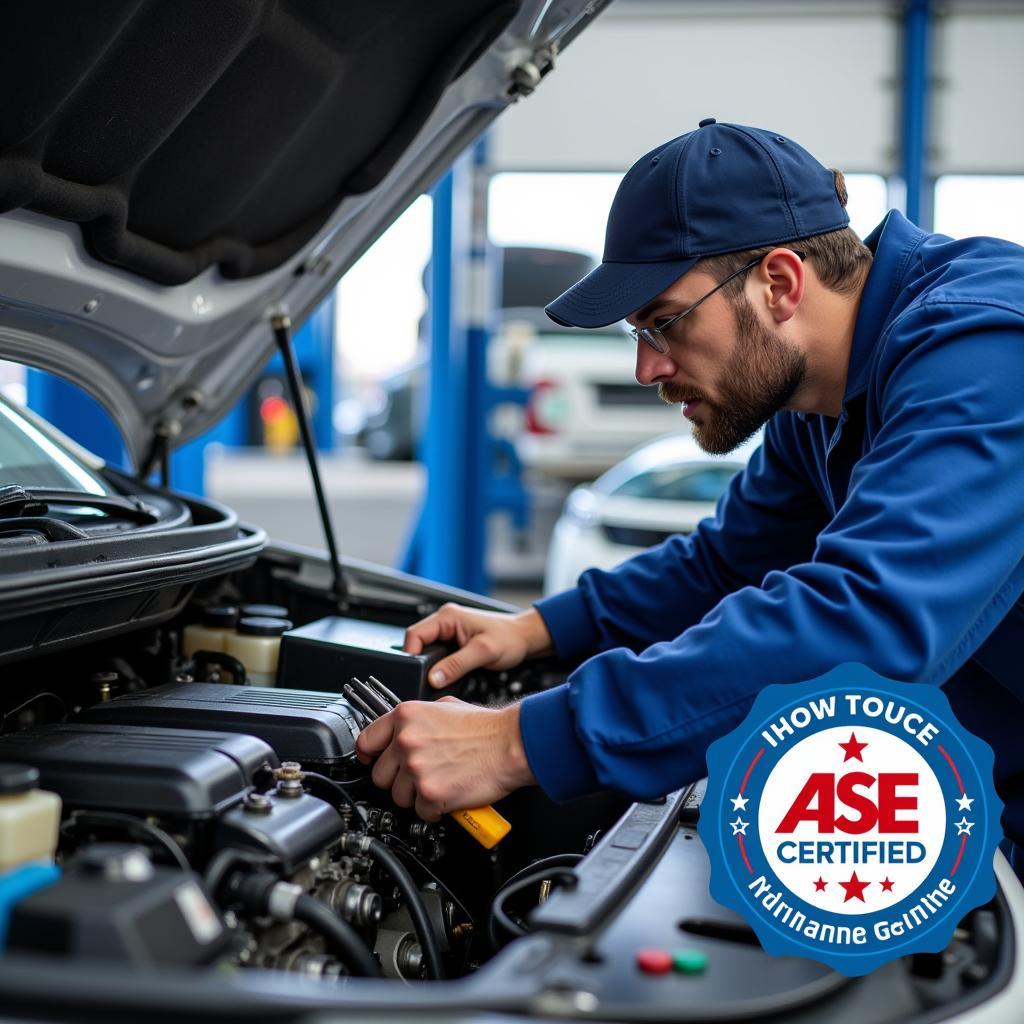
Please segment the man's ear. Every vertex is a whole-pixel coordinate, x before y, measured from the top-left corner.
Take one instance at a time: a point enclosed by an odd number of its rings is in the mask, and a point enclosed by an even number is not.
[[[789,320],[796,312],[802,300],[805,284],[805,268],[801,259],[793,250],[779,247],[769,253],[758,267],[757,283],[770,314],[776,323],[783,323]]]

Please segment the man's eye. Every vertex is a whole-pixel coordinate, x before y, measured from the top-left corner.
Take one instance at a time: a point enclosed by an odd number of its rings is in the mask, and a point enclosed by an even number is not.
[[[660,330],[663,327],[671,322],[673,318],[666,316],[657,318],[653,322],[653,327]]]

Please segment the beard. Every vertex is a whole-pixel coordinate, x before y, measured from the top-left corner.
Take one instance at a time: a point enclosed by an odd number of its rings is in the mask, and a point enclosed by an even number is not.
[[[659,397],[670,405],[699,398],[702,405],[692,418],[692,433],[698,445],[709,454],[727,454],[752,437],[767,421],[787,404],[805,378],[807,370],[806,357],[778,335],[763,326],[746,296],[741,293],[733,302],[739,339],[736,350],[716,382],[719,398],[713,403],[701,388],[683,387],[667,382],[659,385]]]

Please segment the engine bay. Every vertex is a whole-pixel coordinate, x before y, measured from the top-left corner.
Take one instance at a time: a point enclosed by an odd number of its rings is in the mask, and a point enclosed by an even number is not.
[[[186,965],[228,970],[260,968],[325,979],[367,975],[405,981],[464,977],[513,936],[491,921],[491,906],[501,887],[550,864],[554,873],[578,861],[627,804],[617,796],[600,797],[568,815],[530,805],[530,825],[489,851],[449,820],[430,824],[391,803],[355,757],[355,740],[366,718],[340,691],[356,675],[385,678],[404,698],[423,696],[425,674],[440,650],[413,657],[402,652],[403,625],[335,614],[303,621],[318,603],[309,596],[277,605],[258,571],[205,587],[178,616],[163,625],[10,667],[8,694],[36,689],[6,709],[0,734],[0,765],[28,766],[38,772],[36,788],[61,798],[55,857],[60,876],[7,908],[6,952],[59,954],[139,965]],[[459,694],[483,703],[503,703],[543,683],[533,670],[520,673],[479,673],[461,685]],[[520,930],[527,905],[521,894],[499,913],[507,929]],[[510,817],[523,819],[518,805],[547,803],[536,793],[511,800]]]
[[[275,1017],[282,1007],[370,1006],[395,1011],[504,1012],[611,1019],[798,1019],[863,1020],[863,991],[886,1012],[871,1019],[908,1020],[939,1005],[968,1004],[1006,986],[1013,959],[1013,913],[1002,897],[965,920],[952,947],[933,956],[907,958],[854,982],[808,960],[767,957],[744,922],[709,898],[707,857],[695,828],[703,789],[701,784],[646,804],[610,791],[558,805],[536,788],[515,792],[495,808],[512,827],[497,843],[484,842],[449,816],[433,824],[394,804],[355,755],[356,737],[369,718],[353,695],[375,685],[401,699],[432,699],[425,676],[444,649],[402,652],[404,629],[451,598],[500,607],[396,574],[354,570],[347,608],[328,595],[326,562],[279,546],[266,551],[252,567],[201,584],[160,623],[6,665],[0,724],[0,803],[19,812],[18,843],[50,843],[51,865],[3,860],[12,820],[0,814],[0,987],[9,1006],[30,1005],[41,979],[58,968],[68,1015],[109,1020],[112,993],[137,1013],[157,992],[182,1012]],[[569,666],[539,660],[506,672],[476,672],[447,691],[476,703],[499,706],[565,680]],[[646,973],[641,954],[651,946],[675,951],[675,972],[664,978]]]

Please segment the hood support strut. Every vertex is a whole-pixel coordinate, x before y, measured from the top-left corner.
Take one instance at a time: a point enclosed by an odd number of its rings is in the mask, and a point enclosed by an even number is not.
[[[347,607],[348,587],[340,560],[330,513],[320,475],[317,452],[299,366],[295,355],[291,337],[291,320],[287,314],[275,314],[271,319],[271,327],[285,367],[290,392],[311,476],[330,559],[332,574],[332,596],[342,611]]]

